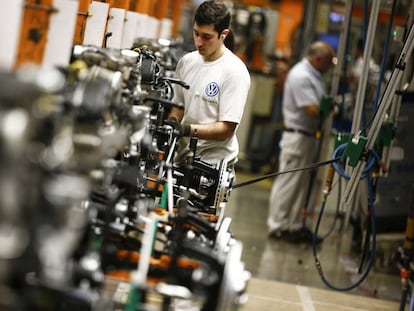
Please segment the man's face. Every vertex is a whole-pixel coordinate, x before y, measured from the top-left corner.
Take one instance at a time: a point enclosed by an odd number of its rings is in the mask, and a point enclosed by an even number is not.
[[[330,54],[323,56],[325,57],[321,57],[319,66],[320,66],[319,72],[320,71],[321,73],[325,73],[328,71],[333,67],[334,62],[334,56],[332,53],[328,53]]]
[[[196,23],[194,23],[193,28],[193,37],[195,45],[197,49],[201,56],[208,59],[211,55],[212,58],[218,49],[219,49],[223,42],[223,39],[219,35],[214,29],[214,25],[204,25],[200,26]]]

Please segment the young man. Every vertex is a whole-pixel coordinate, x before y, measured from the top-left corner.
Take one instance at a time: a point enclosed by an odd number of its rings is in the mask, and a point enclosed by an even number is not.
[[[178,141],[179,147],[176,157],[176,162],[182,161],[190,153],[189,146],[190,138],[194,136],[198,137],[197,152],[205,162],[217,163],[224,159],[231,165],[237,161],[239,149],[236,133],[237,127],[241,120],[250,85],[250,75],[244,63],[225,46],[224,41],[229,32],[231,16],[225,4],[218,1],[209,0],[202,3],[196,10],[193,23],[193,39],[197,50],[187,54],[178,62],[176,70],[176,77],[190,85],[190,89],[176,88],[174,101],[184,105],[184,111],[173,107],[168,118],[178,123],[174,124],[179,127],[179,131],[183,137]]]

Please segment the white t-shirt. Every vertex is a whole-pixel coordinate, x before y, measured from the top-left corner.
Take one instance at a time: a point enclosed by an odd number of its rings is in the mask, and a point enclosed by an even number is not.
[[[230,50],[226,49],[225,53],[217,60],[210,62],[204,62],[198,51],[194,51],[187,54],[178,62],[176,70],[176,77],[190,85],[190,88],[187,90],[179,86],[175,87],[175,94],[174,101],[177,103],[184,103],[184,115],[181,122],[191,124],[208,124],[220,121],[227,121],[239,124],[242,118],[243,112],[245,106],[250,85],[250,75],[244,63],[235,55]],[[210,163],[217,163],[223,159],[230,161],[237,157],[239,150],[239,146],[235,133],[232,137],[223,141],[198,140],[196,153],[201,156],[201,159]],[[188,152],[189,137],[184,137],[179,140],[179,149],[176,157],[176,161],[181,161]]]
[[[375,63],[373,59],[370,59],[368,69],[369,70],[368,75],[368,83],[375,86],[377,85],[379,78],[380,67]],[[357,80],[361,77],[363,68],[363,59],[362,57],[358,57],[355,62],[351,70],[351,75]]]

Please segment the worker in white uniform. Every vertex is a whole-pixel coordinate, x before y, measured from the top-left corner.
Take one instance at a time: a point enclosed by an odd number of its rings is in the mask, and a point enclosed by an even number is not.
[[[244,63],[224,45],[224,41],[229,32],[231,16],[227,6],[219,1],[204,1],[196,10],[193,23],[193,37],[196,50],[187,54],[179,60],[176,70],[176,77],[190,85],[190,89],[176,88],[174,102],[184,104],[184,111],[174,107],[170,112],[168,121],[178,128],[180,133],[179,146],[175,161],[179,162],[184,160],[186,156],[190,154],[189,143],[191,137],[196,136],[198,140],[196,153],[205,161],[211,163],[217,163],[224,159],[230,166],[236,162],[239,150],[236,131],[242,117],[250,85],[250,75]]]
[[[351,89],[356,93],[360,77],[361,77],[364,63],[363,56],[364,50],[363,39],[358,39],[355,54],[355,60],[353,66],[352,64],[349,80]],[[379,81],[380,71],[380,65],[376,64],[372,56],[369,60],[367,86],[368,90],[367,95],[368,99],[372,101],[375,90]]]
[[[314,161],[317,144],[316,134],[319,122],[319,102],[325,91],[323,80],[323,75],[331,68],[333,63],[334,51],[331,46],[324,42],[317,41],[311,44],[306,57],[291,68],[285,80],[282,106],[284,129],[280,142],[279,171],[285,171],[302,167]],[[301,216],[301,211],[304,207],[310,180],[310,171],[300,171],[293,173],[280,175],[276,177],[271,190],[267,223],[270,238],[285,240],[291,242],[312,242],[313,235],[311,230],[303,226],[303,220]]]

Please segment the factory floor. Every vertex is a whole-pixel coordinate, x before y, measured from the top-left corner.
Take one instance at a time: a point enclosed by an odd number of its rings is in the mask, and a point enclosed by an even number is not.
[[[248,287],[249,300],[242,310],[244,311],[257,310],[399,310],[399,303],[401,295],[401,282],[393,255],[401,244],[404,234],[394,233],[377,235],[377,255],[375,264],[364,281],[352,290],[338,291],[330,287],[348,288],[357,282],[361,276],[358,271],[361,256],[351,248],[353,226],[342,226],[344,221],[338,218],[332,233],[317,247],[318,257],[321,263],[325,280],[329,281],[329,286],[324,283],[315,267],[312,245],[294,244],[284,241],[268,239],[266,220],[268,208],[268,200],[272,179],[267,179],[244,187],[233,188],[224,214],[232,219],[230,228],[234,237],[243,243],[243,251],[242,260],[252,277]],[[320,235],[327,233],[335,217],[335,204],[328,202],[320,228]],[[235,184],[261,176],[235,169],[237,170]],[[316,214],[307,221],[315,224]]]

